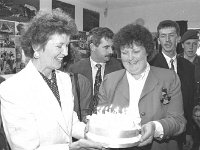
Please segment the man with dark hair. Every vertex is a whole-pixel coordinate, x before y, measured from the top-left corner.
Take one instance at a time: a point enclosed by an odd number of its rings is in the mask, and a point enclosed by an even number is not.
[[[157,28],[158,38],[158,42],[161,46],[162,47],[162,51],[155,56],[150,62],[151,65],[164,68],[170,69],[175,71],[178,75],[180,79],[181,83],[181,89],[183,97],[184,115],[187,121],[186,132],[177,138],[179,142],[179,148],[183,150],[183,144],[191,148],[193,144],[193,140],[191,135],[192,131],[193,122],[192,119],[192,111],[194,99],[194,65],[184,58],[180,57],[177,57],[177,53],[176,51],[177,45],[180,40],[180,30],[179,26],[175,21],[169,20],[165,20],[161,22],[160,22]]]
[[[182,35],[181,42],[184,52],[180,54],[179,53],[179,57],[183,57],[188,60],[192,63],[194,64],[195,68],[195,97],[194,95],[195,101],[195,105],[198,105],[194,107],[194,111],[198,108],[200,107],[199,105],[200,103],[200,56],[198,56],[196,52],[197,52],[198,45],[199,39],[199,33],[197,30],[193,30],[191,29],[187,31]],[[195,130],[194,134],[193,132],[194,143],[194,147],[196,147],[200,145],[200,129],[196,126],[194,126]],[[193,117],[196,122],[196,115],[195,117],[193,113]]]
[[[92,101],[90,103],[90,109],[93,113],[94,108],[96,107],[98,103],[95,98],[97,94],[99,86],[105,75],[123,68],[121,62],[118,60],[112,57],[111,56],[113,52],[112,48],[113,44],[113,43],[112,39],[114,34],[109,28],[103,27],[97,27],[92,29],[89,33],[87,40],[88,46],[90,49],[90,57],[85,59],[83,59],[74,64],[73,64],[69,67],[69,71],[73,73],[78,73],[83,75],[89,79],[93,93],[94,97]],[[97,75],[98,73],[98,77],[97,79]]]
[[[99,91],[99,103],[100,107],[105,106],[112,106],[108,108],[114,109],[117,108],[123,112],[128,116],[128,120],[141,125],[141,135],[140,142],[134,146],[127,150],[178,150],[178,145],[174,138],[176,136],[180,134],[184,131],[186,125],[186,121],[184,117],[182,101],[181,86],[180,80],[177,74],[173,71],[167,69],[151,66],[149,65],[147,57],[153,53],[154,49],[153,38],[151,32],[146,28],[144,26],[132,24],[128,24],[120,29],[114,36],[114,45],[120,53],[122,62],[125,69],[113,72],[105,76],[105,77]],[[116,142],[116,144],[121,144]]]

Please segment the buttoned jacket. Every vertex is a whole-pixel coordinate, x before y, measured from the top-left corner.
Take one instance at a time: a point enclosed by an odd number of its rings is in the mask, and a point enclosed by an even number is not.
[[[164,136],[162,140],[158,142],[154,140],[151,147],[152,150],[176,150],[178,149],[176,141],[173,140],[173,136],[179,135],[184,131],[186,123],[184,116],[183,107],[182,96],[180,86],[180,82],[179,78],[175,72],[170,70],[154,67],[151,66],[149,73],[146,80],[138,103],[141,120],[142,125],[150,121],[158,121],[162,124],[164,131]],[[130,93],[128,80],[127,79],[126,72],[124,69],[109,74],[105,76],[104,80],[100,88],[99,99],[99,106],[108,106],[112,104],[112,107],[117,107],[124,108],[128,107],[130,102],[129,93]],[[167,93],[171,98],[168,104],[163,104],[161,100],[163,96],[162,93],[163,89],[167,89]]]
[[[177,57],[177,73],[180,79],[181,83],[181,89],[183,97],[184,113],[188,123],[187,124],[187,131],[186,129],[187,134],[191,134],[193,129],[191,127],[193,126],[192,113],[193,108],[194,104],[194,95],[195,79],[194,74],[195,76],[195,68],[193,64],[186,59],[181,57]],[[158,67],[169,69],[167,62],[165,58],[162,53],[158,53],[150,63],[150,65],[152,65]]]

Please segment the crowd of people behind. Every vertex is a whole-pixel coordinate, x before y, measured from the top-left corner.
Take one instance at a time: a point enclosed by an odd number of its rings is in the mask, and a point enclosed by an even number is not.
[[[155,50],[155,42],[150,31],[145,26],[135,23],[128,24],[121,28],[115,35],[112,30],[106,27],[96,27],[91,30],[87,38],[87,42],[91,55],[87,58],[81,59],[74,62],[75,53],[71,54],[70,45],[71,36],[77,34],[77,28],[74,20],[60,9],[56,9],[49,13],[40,11],[31,21],[21,37],[21,46],[25,54],[30,60],[24,69],[14,75],[6,80],[0,77],[1,120],[1,130],[6,144],[0,146],[14,150],[23,149],[36,149],[40,150],[67,149],[112,149],[105,147],[100,143],[91,141],[86,138],[87,132],[87,116],[97,112],[97,106],[107,106],[112,104],[113,107],[129,108],[127,114],[141,119],[141,139],[137,146],[123,149],[138,150],[199,150],[200,142],[200,57],[196,53],[199,40],[199,33],[195,30],[188,30],[181,38],[179,25],[175,21],[169,20],[164,20],[157,24],[157,42],[161,47],[161,51]],[[180,41],[184,50],[182,54],[177,54],[177,45]],[[113,51],[119,56],[113,58]]]

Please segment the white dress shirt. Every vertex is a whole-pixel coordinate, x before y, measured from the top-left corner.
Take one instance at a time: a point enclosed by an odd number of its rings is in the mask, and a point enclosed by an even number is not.
[[[93,89],[94,89],[95,79],[98,68],[97,69],[96,64],[101,64],[102,68],[101,66],[101,77],[103,81],[105,67],[105,63],[98,63],[91,59],[93,58],[90,57],[91,66],[92,70],[92,74],[93,84]],[[94,92],[94,90],[92,91]]]
[[[174,63],[174,70],[177,74],[177,63],[176,54],[175,56],[171,58],[162,52],[166,60],[169,67],[170,68],[171,68],[171,64],[170,60],[173,59],[174,60],[173,65]]]
[[[139,121],[141,120],[139,110],[139,106],[138,105],[140,97],[141,94],[146,80],[150,70],[150,66],[147,62],[147,66],[144,72],[142,73],[140,78],[139,79],[135,79],[127,70],[126,73],[129,85],[130,100],[129,102],[128,115],[134,116],[131,118],[140,118],[140,119],[135,119]],[[155,123],[155,128],[156,126],[154,137],[158,138],[162,138],[164,133],[163,128],[160,122],[156,121],[152,121]]]

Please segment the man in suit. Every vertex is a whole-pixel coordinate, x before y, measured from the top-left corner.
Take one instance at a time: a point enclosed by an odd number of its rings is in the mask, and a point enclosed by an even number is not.
[[[141,138],[138,146],[132,147],[129,150],[178,150],[177,142],[174,140],[174,136],[178,135],[184,131],[186,123],[184,116],[182,101],[181,86],[179,77],[174,71],[149,65],[147,61],[147,56],[151,55],[151,54],[154,49],[153,39],[151,33],[144,27],[140,25],[129,24],[122,28],[120,30],[114,37],[114,45],[120,50],[122,63],[125,69],[119,70],[106,75],[100,88],[99,95],[99,105],[102,106],[116,108],[120,108],[117,110],[122,110],[126,108],[126,113],[135,124],[141,123]]]
[[[88,38],[87,40],[90,51],[90,56],[89,58],[83,59],[76,63],[70,66],[69,71],[75,73],[79,73],[85,76],[90,80],[92,86],[93,85],[94,87],[94,80],[97,70],[94,66],[98,63],[102,64],[102,69],[101,74],[102,72],[102,78],[107,74],[113,72],[117,70],[122,69],[122,65],[120,61],[112,57],[111,56],[113,52],[112,48],[113,44],[112,39],[114,34],[109,28],[103,27],[96,27],[89,32]]]
[[[103,27],[97,27],[93,29],[92,29],[89,33],[87,42],[90,49],[90,54],[91,54],[89,58],[83,59],[74,64],[72,64],[69,68],[69,72],[82,74],[83,75],[88,78],[91,84],[91,86],[93,94],[94,94],[94,89],[95,79],[97,72],[98,68],[97,70],[96,64],[100,64],[101,66],[101,77],[102,81],[105,75],[123,68],[121,62],[115,58],[111,57],[113,51],[112,49],[113,43],[112,39],[114,34],[109,28]]]
[[[171,20],[165,20],[161,22],[160,22],[157,28],[158,38],[158,42],[161,46],[162,47],[162,51],[155,56],[150,62],[151,65],[163,68],[165,68],[173,70],[177,73],[180,79],[181,83],[181,89],[183,97],[184,114],[187,120],[186,133],[177,138],[179,142],[179,146],[181,150],[183,145],[184,144],[191,148],[193,144],[193,140],[191,135],[192,131],[192,127],[191,129],[193,123],[192,118],[192,112],[194,97],[194,66],[187,60],[183,58],[179,57],[177,57],[176,49],[177,45],[180,40],[180,30],[179,25],[175,22]]]
[[[197,52],[198,45],[199,39],[199,33],[197,30],[193,30],[191,29],[187,31],[186,31],[181,38],[181,41],[182,47],[184,50],[184,52],[180,54],[179,53],[179,57],[183,57],[188,60],[192,63],[194,64],[195,68],[195,101],[195,105],[198,105],[196,106],[195,106],[194,110],[199,107],[200,99],[200,56],[198,56],[196,52]],[[200,130],[197,126],[193,126],[195,127],[195,131],[193,134],[194,143],[194,147],[198,147],[200,144]],[[193,115],[194,120],[196,121],[196,116]]]

